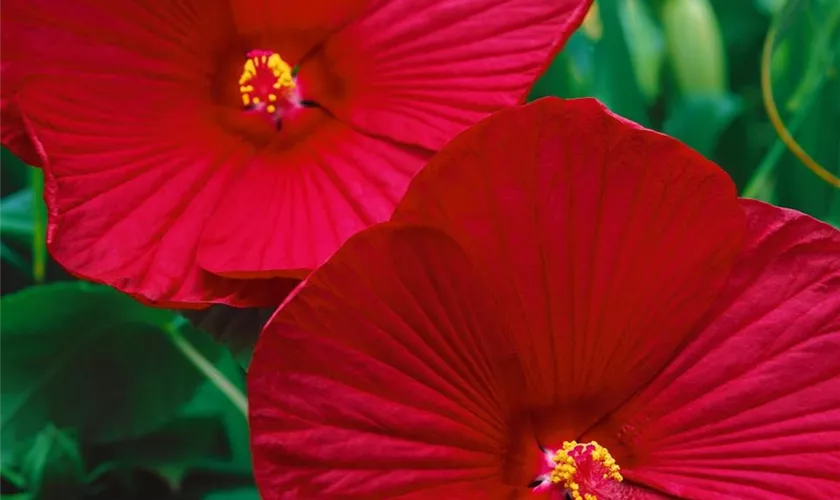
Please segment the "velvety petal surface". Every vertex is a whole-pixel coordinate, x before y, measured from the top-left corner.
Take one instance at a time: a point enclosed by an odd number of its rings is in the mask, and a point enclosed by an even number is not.
[[[508,385],[515,382],[500,369],[515,360],[507,343],[509,335],[496,307],[458,246],[442,233],[421,227],[384,224],[355,235],[324,266],[314,272],[274,316],[260,338],[250,367],[248,385],[255,477],[265,500],[284,498],[508,498],[513,489],[502,484],[502,469],[509,438],[510,397]]]
[[[28,82],[20,98],[30,134],[44,151],[45,193],[49,217],[47,240],[52,256],[74,274],[115,287],[149,302],[168,305],[215,302],[237,305],[275,305],[292,286],[284,282],[227,280],[198,269],[196,259],[199,236],[237,169],[244,165],[253,153],[241,141],[226,134],[204,119],[209,105],[179,88],[174,81],[105,76],[66,75],[60,80],[42,78]],[[122,103],[123,120],[112,111],[125,95],[137,96]]]
[[[744,199],[749,224],[745,246],[721,295],[698,329],[697,336],[653,382],[593,434],[616,443],[614,454],[629,478],[682,498],[795,499],[840,499],[840,352],[840,232],[803,214]]]
[[[236,277],[273,276],[303,277],[312,269],[321,264],[354,233],[389,217],[414,173],[419,170],[428,156],[424,153],[366,136],[335,120],[329,120],[287,151],[263,154],[254,158],[229,184],[202,236],[198,264],[215,273]]]
[[[229,0],[237,28],[240,33],[258,36],[277,35],[287,32],[304,32],[330,30],[343,26],[362,13],[371,0],[317,0],[295,1],[260,0]]]
[[[198,238],[235,173],[253,157],[253,147],[217,126],[212,77],[233,30],[227,1],[108,2],[96,0],[62,3],[36,1],[8,1],[3,8],[4,76],[8,67],[19,84],[12,109],[21,111],[27,132],[33,137],[45,166],[46,196],[49,212],[48,245],[53,257],[74,274],[115,287],[148,302],[169,306],[214,302],[236,305],[274,305],[292,288],[293,282],[264,280],[251,282],[222,279],[196,267]]]
[[[527,405],[535,410],[536,426],[545,446],[555,446],[576,436],[659,372],[714,300],[740,247],[745,219],[731,181],[722,170],[679,142],[614,116],[595,100],[542,99],[532,104],[499,112],[456,138],[414,179],[393,220],[424,223],[444,231],[460,244],[498,299],[506,323],[514,326],[517,353],[525,367]]]
[[[335,82],[333,86],[310,85],[326,77],[317,64],[302,63],[300,79],[312,93],[309,98],[319,102],[337,116],[365,133],[436,150],[458,133],[490,113],[522,101],[532,85],[571,33],[579,26],[592,0],[468,0],[456,2],[441,0],[373,0],[363,14],[327,40],[320,54],[311,61],[323,60]]]

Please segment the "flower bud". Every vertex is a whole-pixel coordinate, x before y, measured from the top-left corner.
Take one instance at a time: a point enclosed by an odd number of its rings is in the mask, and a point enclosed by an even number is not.
[[[711,4],[708,0],[665,0],[662,10],[662,20],[672,69],[678,86],[683,94],[720,94],[725,92],[728,86],[727,79],[726,57],[721,32]]]

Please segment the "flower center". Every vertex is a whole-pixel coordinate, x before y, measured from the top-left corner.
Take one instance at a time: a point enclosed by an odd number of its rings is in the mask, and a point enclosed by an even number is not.
[[[247,54],[248,58],[244,64],[243,71],[239,80],[239,87],[243,105],[247,111],[265,112],[277,121],[288,111],[301,105],[296,82],[291,66],[276,53],[263,50],[252,50]]]
[[[569,497],[575,500],[608,500],[620,497],[615,493],[618,486],[623,480],[619,467],[609,452],[595,441],[584,443],[571,442],[563,442],[563,446],[552,455],[548,453],[549,463],[555,467],[544,477],[552,484],[562,486]]]

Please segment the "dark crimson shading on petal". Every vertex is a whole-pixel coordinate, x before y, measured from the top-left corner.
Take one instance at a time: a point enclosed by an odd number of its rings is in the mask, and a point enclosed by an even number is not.
[[[316,88],[312,97],[341,119],[368,134],[435,150],[441,147],[456,134],[491,113],[522,101],[535,81],[574,30],[578,27],[592,2],[588,0],[378,0],[372,2],[363,14],[327,41],[320,55],[338,80],[333,88]],[[303,63],[300,76],[304,85],[322,78],[321,73],[311,74],[309,64]]]
[[[546,445],[554,446],[579,434],[651,379],[690,336],[692,327],[713,302],[740,247],[745,219],[730,179],[722,170],[679,142],[616,117],[594,100],[546,99],[495,114],[455,139],[414,179],[393,218],[397,221],[423,223],[440,229],[459,243],[497,298],[507,324],[515,325],[516,347],[526,369],[528,407],[546,410],[536,414],[538,432]]]
[[[614,454],[629,478],[683,498],[794,499],[840,499],[840,305],[840,231],[800,213],[749,200],[742,201],[748,219],[747,241],[733,272],[716,303],[701,324],[697,336],[649,386],[593,433],[603,442],[615,441]]]
[[[442,233],[420,227],[403,227],[386,224],[367,230],[354,237],[304,283],[269,322],[258,343],[249,372],[250,418],[255,474],[263,498],[429,498],[509,498],[514,489],[501,483],[501,472],[509,437],[510,399],[508,384],[515,382],[499,368],[513,361],[505,326],[496,315],[497,309],[459,248]]]

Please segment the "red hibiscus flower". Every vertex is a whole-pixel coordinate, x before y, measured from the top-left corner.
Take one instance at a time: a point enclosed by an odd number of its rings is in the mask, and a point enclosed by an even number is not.
[[[320,263],[354,232],[388,218],[412,176],[437,149],[459,132],[494,111],[522,101],[528,89],[584,15],[592,0],[169,0],[77,1],[7,0],[2,7],[2,142],[28,161],[44,167],[49,218],[48,239],[52,256],[72,272],[159,304],[222,303],[237,305],[276,304],[278,278],[298,278]]]
[[[272,318],[257,346],[248,377],[255,473],[264,498],[367,498],[500,499],[537,496],[594,500],[673,498],[698,499],[840,499],[840,232],[801,213],[737,198],[733,184],[723,171],[677,141],[614,116],[593,100],[542,100],[528,106],[502,111],[454,139],[414,180],[391,221],[357,234],[305,281]]]

